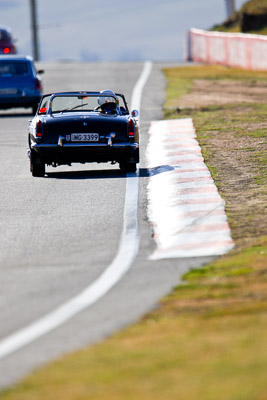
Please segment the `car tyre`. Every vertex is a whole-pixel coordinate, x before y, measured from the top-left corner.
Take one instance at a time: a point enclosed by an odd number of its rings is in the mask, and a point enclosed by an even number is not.
[[[127,160],[126,162],[122,162],[119,164],[120,166],[121,171],[125,173],[129,172],[129,173],[133,172],[132,173],[136,172],[137,166],[136,168],[136,163],[129,163]]]
[[[127,165],[127,172],[132,172],[132,173],[136,172],[137,167],[136,164],[137,163],[131,163]]]
[[[34,103],[32,106],[32,115],[36,115],[36,114],[38,107],[39,103]]]
[[[45,163],[39,163],[33,162],[31,159],[30,164],[30,170],[32,174],[33,177],[43,177],[45,174]]]

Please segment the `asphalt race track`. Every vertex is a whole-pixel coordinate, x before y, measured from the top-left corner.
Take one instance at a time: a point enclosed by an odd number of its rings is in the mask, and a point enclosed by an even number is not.
[[[27,158],[27,135],[28,121],[32,116],[23,109],[0,111],[0,134],[1,180],[0,203],[1,222],[0,229],[0,341],[21,330],[75,296],[98,279],[115,258],[118,250],[122,230],[127,177],[120,172],[118,165],[96,164],[65,166],[57,168],[47,167],[47,175],[43,178],[33,178],[29,170],[29,162]],[[157,301],[177,284],[181,275],[190,268],[199,266],[209,261],[211,257],[171,259],[151,261],[149,257],[156,248],[152,236],[152,230],[147,217],[147,187],[149,176],[145,155],[150,121],[162,119],[161,110],[164,99],[165,81],[161,69],[167,65],[155,64],[143,90],[140,114],[141,122],[141,161],[139,165],[139,251],[129,271],[111,290],[92,305],[52,331],[0,359],[0,389],[13,384],[38,366],[62,355],[101,340],[124,326],[133,322],[157,305]],[[45,69],[44,90],[47,94],[54,91],[111,89],[125,94],[129,104],[136,83],[144,67],[142,63],[44,63],[39,66]]]

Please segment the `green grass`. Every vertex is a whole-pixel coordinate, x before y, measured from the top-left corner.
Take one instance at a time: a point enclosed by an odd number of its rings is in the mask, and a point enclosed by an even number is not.
[[[253,71],[236,68],[230,68],[222,66],[207,65],[203,66],[203,65],[196,66],[195,64],[191,66],[179,67],[179,69],[173,68],[165,69],[164,72],[168,79],[172,81],[171,85],[167,85],[167,96],[166,100],[168,105],[169,100],[173,98],[179,99],[180,95],[179,93],[184,94],[184,82],[187,81],[187,88],[190,90],[193,86],[193,79],[203,79],[222,80],[226,79],[239,80],[244,80],[249,84],[253,86],[254,83],[259,81],[267,82],[267,76],[266,71]],[[175,96],[175,90],[177,90],[178,96]]]
[[[247,1],[243,6],[242,5],[241,12],[244,12],[255,15],[259,14],[263,14],[267,12],[267,1],[265,0],[249,0],[251,1]]]
[[[227,32],[241,32],[243,14],[245,13],[249,15],[265,15],[265,24],[257,30],[251,30],[245,33],[265,35],[267,34],[267,25],[266,21],[267,9],[267,0],[250,0],[245,3],[239,11],[236,11],[236,13],[226,21],[213,27],[212,30],[216,31]]]
[[[192,116],[206,160],[220,190],[227,202],[227,212],[234,236],[242,244],[226,255],[200,269],[190,271],[185,275],[182,284],[177,286],[172,293],[161,301],[158,309],[146,316],[139,322],[99,344],[67,356],[36,371],[16,386],[0,394],[0,400],[126,400],[265,400],[267,396],[266,374],[267,366],[267,347],[266,343],[267,321],[267,236],[259,222],[266,217],[260,212],[266,208],[266,202],[258,211],[254,202],[259,199],[266,188],[266,156],[260,143],[266,141],[266,130],[255,129],[254,123],[264,122],[265,104],[236,104],[185,109],[176,114],[180,95],[193,88],[195,79],[229,79],[266,81],[267,73],[255,73],[209,66],[166,70],[168,85],[165,112],[169,118]],[[240,157],[240,168],[253,168],[254,178],[246,183],[247,197],[241,198],[231,187],[234,174],[225,175],[223,150],[219,142],[226,134],[229,139],[229,157]],[[251,197],[253,207],[246,207]]]
[[[243,139],[250,138],[259,143],[266,143],[267,131],[266,119],[267,111],[267,106],[263,103],[247,103],[203,106],[187,108],[181,108],[180,103],[180,96],[175,97],[175,92],[178,86],[182,86],[185,78],[191,77],[191,89],[195,79],[218,80],[225,80],[244,81],[248,85],[255,85],[255,82],[262,82],[265,86],[267,82],[267,71],[258,72],[228,68],[221,66],[194,66],[192,67],[175,68],[165,70],[166,76],[171,83],[167,88],[167,97],[164,109],[166,119],[184,118],[189,116],[193,118],[197,133],[202,149],[202,153],[215,181],[219,187],[221,182],[220,173],[217,166],[211,163],[211,161],[214,151],[219,152],[211,144],[211,140],[215,137],[229,135]],[[247,144],[234,149],[234,157],[238,157],[244,152],[251,153],[250,158],[253,162],[255,170],[255,182],[260,185],[266,183],[266,152],[262,151],[258,152],[254,145]]]
[[[187,283],[176,288],[171,295],[162,300],[161,307],[144,318],[138,323],[100,344],[66,357],[36,372],[14,388],[2,393],[1,400],[74,400],[122,399],[137,400],[201,399],[232,400],[261,400],[267,397],[266,377],[267,351],[265,332],[267,328],[267,300],[266,291],[267,269],[264,259],[267,253],[267,238],[262,238],[253,246],[241,254],[219,259],[206,268],[186,274],[185,278]]]

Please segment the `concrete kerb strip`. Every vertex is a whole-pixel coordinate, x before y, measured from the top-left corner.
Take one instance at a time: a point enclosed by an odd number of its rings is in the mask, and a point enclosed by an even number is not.
[[[149,217],[154,229],[154,237],[157,244],[157,250],[149,257],[153,260],[168,258],[176,258],[210,256],[215,256],[224,254],[234,247],[225,212],[225,202],[220,196],[202,156],[200,147],[197,141],[194,126],[191,118],[183,119],[158,121],[152,122],[149,130],[150,138],[147,151],[148,166],[151,172],[148,187]]]

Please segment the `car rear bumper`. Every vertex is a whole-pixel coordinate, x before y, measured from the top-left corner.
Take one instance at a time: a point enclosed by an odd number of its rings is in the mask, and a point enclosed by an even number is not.
[[[31,144],[31,150],[38,154],[39,157],[47,164],[55,163],[62,164],[68,164],[76,162],[106,162],[113,161],[120,162],[126,160],[137,163],[139,162],[139,143],[133,143],[125,142],[123,143],[112,143],[111,145],[103,143],[65,143],[61,145],[57,144],[37,143]]]
[[[123,149],[130,148],[135,149],[139,148],[139,144],[137,143],[130,143],[126,142],[118,143],[114,143],[110,145],[103,143],[95,143],[89,142],[91,143],[65,143],[60,146],[59,144],[35,143],[32,146],[32,148],[37,150],[44,149],[60,149],[64,148],[65,149],[86,148],[86,149],[91,148],[89,149],[100,148],[106,149],[115,148]]]
[[[31,107],[34,105],[38,104],[41,98],[40,96],[20,96],[22,97],[14,96],[0,96],[0,108],[3,109],[11,108],[16,107]]]

